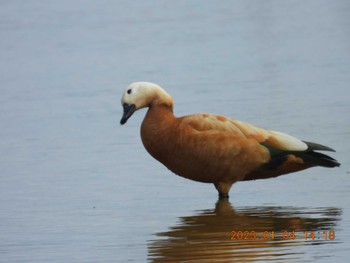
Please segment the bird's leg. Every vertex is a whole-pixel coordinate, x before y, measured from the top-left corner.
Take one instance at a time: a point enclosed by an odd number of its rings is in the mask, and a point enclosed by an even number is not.
[[[229,198],[229,194],[228,194],[232,185],[232,183],[222,182],[218,182],[213,184],[215,185],[215,186],[218,191],[219,195],[219,199],[227,199]]]
[[[219,192],[219,198],[220,200],[225,199],[229,199],[229,195],[228,194],[224,194]]]

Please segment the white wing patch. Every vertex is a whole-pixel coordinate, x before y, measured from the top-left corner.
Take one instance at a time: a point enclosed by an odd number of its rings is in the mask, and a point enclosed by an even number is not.
[[[276,131],[269,131],[269,132],[274,138],[276,140],[279,142],[279,146],[278,148],[282,150],[293,151],[306,151],[308,147],[307,144],[300,140],[287,134]]]

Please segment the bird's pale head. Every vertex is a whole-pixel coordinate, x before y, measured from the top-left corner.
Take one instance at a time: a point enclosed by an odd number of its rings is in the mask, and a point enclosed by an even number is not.
[[[172,105],[172,99],[170,95],[164,91],[161,87],[156,84],[149,82],[134,82],[127,87],[124,92],[121,99],[121,103],[123,107],[123,114],[122,118],[120,122],[122,125],[126,123],[129,118],[131,117],[134,112],[142,108],[147,107],[155,103],[167,103]]]

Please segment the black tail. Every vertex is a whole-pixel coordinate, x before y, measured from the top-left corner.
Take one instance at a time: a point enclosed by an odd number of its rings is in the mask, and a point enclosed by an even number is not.
[[[304,151],[287,151],[277,150],[273,148],[263,144],[261,144],[269,150],[271,154],[271,158],[269,162],[263,165],[250,173],[243,179],[244,181],[249,180],[264,179],[268,178],[277,177],[281,175],[306,169],[311,167],[318,166],[326,167],[331,168],[340,166],[339,162],[331,157],[325,154],[317,152],[316,151],[335,151],[327,146],[309,142],[304,142],[308,145],[308,149]],[[288,159],[291,154],[302,159],[303,163],[298,165],[298,164],[292,162],[288,164]]]
[[[340,166],[340,163],[339,163],[333,158],[327,155],[317,152],[312,151],[309,151],[305,152],[295,153],[296,156],[302,158],[306,164],[309,164],[313,166],[319,166],[333,168],[331,167],[336,167]]]
[[[333,149],[326,146],[310,142],[303,141],[308,145],[308,149],[304,152],[294,152],[295,155],[302,158],[304,162],[314,166],[319,166],[332,168],[330,167],[337,167],[341,165],[338,161],[333,158],[325,154],[320,153],[314,151],[331,151],[336,152]]]

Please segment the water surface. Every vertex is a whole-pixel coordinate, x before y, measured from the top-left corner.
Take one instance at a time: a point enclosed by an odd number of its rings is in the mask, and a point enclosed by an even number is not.
[[[349,258],[348,246],[350,233],[349,178],[349,138],[350,134],[349,101],[350,35],[349,2],[344,0],[330,1],[319,0],[301,1],[155,1],[15,1],[0,2],[0,79],[1,83],[0,110],[0,262],[175,262],[190,260],[194,262],[270,261],[281,262],[343,262]],[[306,140],[325,144],[337,150],[333,155],[343,165],[336,169],[315,168],[275,179],[238,183],[232,187],[230,202],[217,202],[217,193],[213,186],[194,182],[175,176],[144,151],[139,135],[139,126],[146,111],[137,112],[124,127],[119,125],[121,115],[120,96],[127,84],[142,80],[153,81],[163,86],[174,98],[176,115],[204,112],[216,113],[240,119],[265,128],[279,130]],[[255,231],[261,237],[255,240],[231,240],[232,231]],[[286,231],[298,233],[295,239],[284,240],[280,234]],[[322,233],[312,240],[303,238],[303,231]],[[266,231],[275,234],[275,239],[264,240],[260,235]],[[323,231],[335,233],[333,240],[322,238]]]

